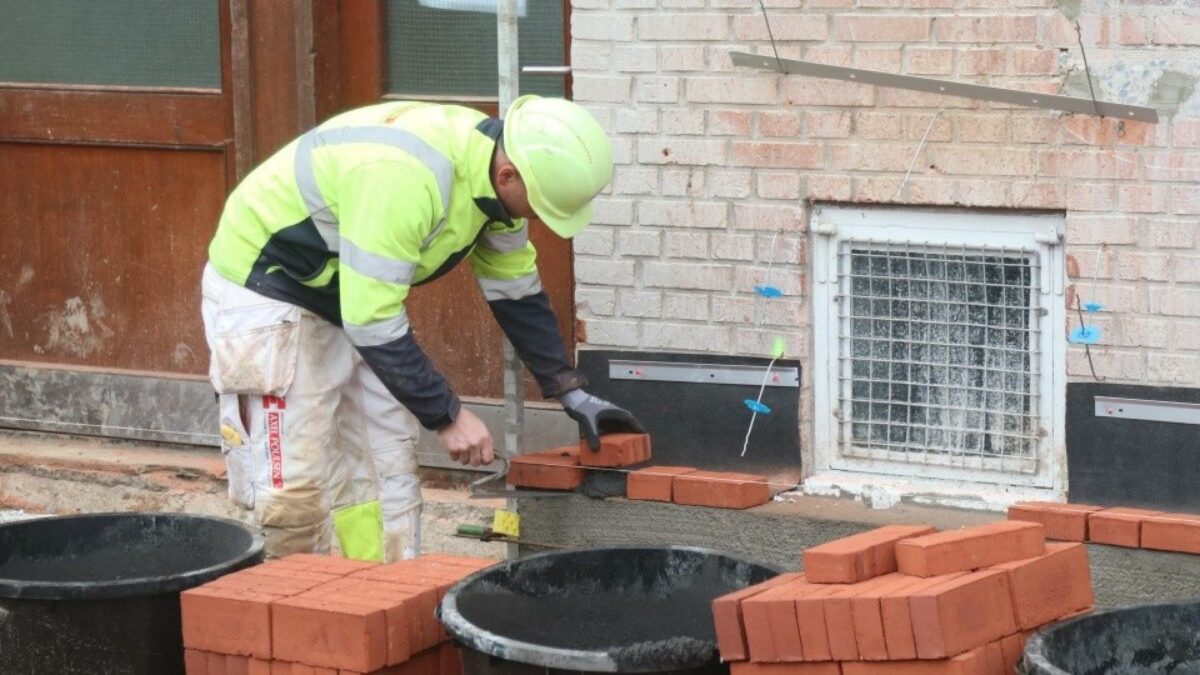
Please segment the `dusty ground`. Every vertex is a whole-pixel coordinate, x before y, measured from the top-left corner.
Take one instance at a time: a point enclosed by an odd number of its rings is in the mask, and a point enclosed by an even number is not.
[[[184,446],[143,444],[94,438],[19,432],[0,432],[0,522],[38,514],[61,514],[127,511],[160,511],[193,513],[243,519],[245,515],[227,500],[223,461],[217,451]],[[460,523],[489,524],[495,509],[504,508],[504,500],[470,500],[465,489],[425,488],[424,487],[423,550],[502,558],[506,552],[504,544],[485,544],[452,536]],[[461,484],[461,479],[436,484]]]

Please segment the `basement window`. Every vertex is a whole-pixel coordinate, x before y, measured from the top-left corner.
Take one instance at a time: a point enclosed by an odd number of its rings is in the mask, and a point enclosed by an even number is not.
[[[813,213],[814,251],[814,380],[816,469],[1034,487],[1054,487],[1060,476],[1057,457],[1061,456],[1065,366],[1062,251],[1059,239],[1063,221],[1060,215],[816,206]]]

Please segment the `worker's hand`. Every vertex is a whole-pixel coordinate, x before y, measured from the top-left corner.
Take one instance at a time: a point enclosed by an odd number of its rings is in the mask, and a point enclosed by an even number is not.
[[[491,463],[495,456],[494,442],[484,423],[476,416],[463,407],[454,422],[437,431],[439,440],[452,460],[457,461],[465,465],[478,466]]]
[[[588,440],[589,447],[594,451],[600,448],[600,434],[627,432],[644,433],[644,428],[632,413],[609,402],[586,393],[578,389],[568,392],[559,398],[567,414],[579,424],[581,434]]]

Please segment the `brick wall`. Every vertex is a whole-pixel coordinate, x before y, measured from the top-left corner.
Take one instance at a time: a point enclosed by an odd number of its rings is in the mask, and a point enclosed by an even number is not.
[[[733,68],[728,51],[771,52],[757,0],[575,0],[572,20],[574,93],[612,133],[618,166],[611,189],[598,202],[596,224],[576,240],[577,304],[590,347],[765,355],[775,334],[787,335],[792,355],[809,358],[808,200],[891,203],[927,127],[930,136],[895,204],[1056,209],[1066,213],[1069,284],[1104,303],[1104,344],[1092,350],[1098,372],[1113,382],[1200,386],[1200,92],[1200,6],[1193,0],[1064,1],[1044,0],[766,0],[781,57],[1087,97],[1088,93],[1071,13],[1077,11],[1100,98],[1137,104],[1152,103],[1167,113],[1158,125],[1116,121]],[[784,299],[756,303],[752,287],[762,281],[772,249],[776,257],[771,282],[783,286]],[[1067,369],[1073,380],[1091,379],[1082,350],[1070,348]]]

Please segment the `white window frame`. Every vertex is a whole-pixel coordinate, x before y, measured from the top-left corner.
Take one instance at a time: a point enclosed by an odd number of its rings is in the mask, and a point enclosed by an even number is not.
[[[1062,241],[1065,219],[1063,214],[980,210],[870,207],[814,204],[810,214],[813,241],[812,280],[813,331],[814,463],[811,478],[844,476],[870,480],[929,481],[959,488],[972,485],[1065,492],[1065,456],[1066,324],[1064,255]],[[1038,415],[1045,433],[1037,447],[1038,465],[1034,473],[1009,472],[842,456],[838,444],[839,432],[838,329],[840,317],[836,297],[840,290],[837,259],[840,243],[849,239],[898,244],[1027,250],[1040,256],[1039,304],[1043,311],[1038,333],[1040,363]]]

